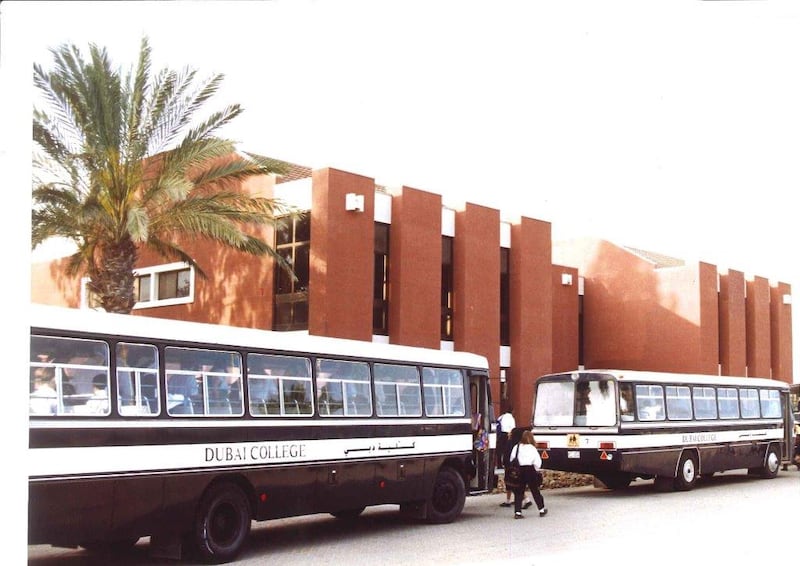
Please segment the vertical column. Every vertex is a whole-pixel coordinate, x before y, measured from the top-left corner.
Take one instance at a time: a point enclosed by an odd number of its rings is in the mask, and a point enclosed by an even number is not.
[[[771,364],[770,311],[770,290],[768,280],[762,277],[755,277],[751,280],[748,280],[746,286],[747,293],[746,302],[746,335],[747,343],[746,348],[747,356],[748,376],[770,378]]]
[[[720,274],[719,283],[720,341],[720,359],[722,375],[737,376],[746,376],[747,357],[746,352],[745,280],[743,272],[728,269],[727,273]]]
[[[792,335],[791,286],[785,283],[779,283],[771,287],[771,329],[772,377],[791,384],[793,380]]]
[[[468,203],[463,211],[456,211],[454,249],[454,345],[457,350],[470,351],[485,356],[489,362],[493,399],[500,399],[499,366],[500,330],[500,218],[498,210],[479,206]]]
[[[719,371],[719,351],[720,347],[719,336],[719,307],[718,284],[718,274],[716,266],[705,262],[699,262],[698,286],[700,315],[700,324],[698,329],[700,348],[696,371],[704,374],[717,375]]]
[[[311,239],[309,289],[309,334],[364,340],[372,340],[372,298],[374,242],[374,179],[329,168],[312,172]],[[346,210],[346,196],[349,192],[363,198],[363,210]]]
[[[553,300],[552,309],[552,372],[570,371],[579,367],[579,297],[578,270],[570,267],[552,266],[552,277]]]
[[[510,288],[511,319],[510,323],[511,365],[509,373],[511,396],[514,403],[514,416],[522,426],[529,424],[532,412],[534,385],[538,377],[553,370],[553,281],[551,223],[522,217],[520,222],[511,226]]]
[[[441,231],[442,203],[441,196],[403,186],[392,198],[392,222],[390,230],[389,279],[389,336],[392,343],[440,349],[440,299],[441,287],[442,235]]]

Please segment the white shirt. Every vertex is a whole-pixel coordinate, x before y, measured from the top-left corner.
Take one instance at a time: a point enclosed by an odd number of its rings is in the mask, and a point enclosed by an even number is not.
[[[513,416],[510,412],[506,412],[500,416],[499,421],[502,432],[509,433],[513,430],[516,426],[515,420]]]
[[[520,443],[513,448],[511,454],[511,460],[513,460],[518,452],[518,459],[520,466],[529,466],[533,465],[538,471],[541,468],[542,462],[540,454],[534,445]]]

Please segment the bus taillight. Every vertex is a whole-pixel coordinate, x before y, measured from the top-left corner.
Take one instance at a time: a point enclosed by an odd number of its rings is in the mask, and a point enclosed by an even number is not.
[[[549,441],[537,441],[536,444],[536,448],[540,450],[545,450],[549,449]]]
[[[599,445],[599,449],[602,450],[615,450],[615,442],[600,442]]]

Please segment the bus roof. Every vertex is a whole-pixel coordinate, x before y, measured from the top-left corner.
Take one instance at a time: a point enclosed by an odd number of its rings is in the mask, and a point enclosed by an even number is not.
[[[219,346],[254,348],[306,354],[319,354],[413,363],[458,366],[488,370],[488,362],[486,358],[477,354],[309,335],[303,332],[283,332],[133,315],[115,314],[99,311],[30,304],[30,329],[52,329],[79,332],[90,332],[121,337],[169,340]]]
[[[626,381],[652,383],[675,383],[695,385],[723,385],[789,388],[789,384],[778,380],[763,378],[694,374],[612,369],[589,369],[546,375],[539,379],[557,378],[557,376],[576,376],[588,374],[606,374],[621,382]],[[578,377],[571,377],[572,380]]]

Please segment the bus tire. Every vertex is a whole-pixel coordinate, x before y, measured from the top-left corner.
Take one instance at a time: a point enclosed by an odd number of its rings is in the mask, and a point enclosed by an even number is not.
[[[434,524],[450,523],[460,515],[464,507],[466,496],[466,490],[463,478],[457,471],[450,467],[445,466],[438,471],[431,496],[426,503],[426,516],[427,522]]]
[[[187,541],[197,557],[204,562],[217,564],[233,560],[241,550],[250,532],[251,520],[250,506],[246,497],[240,488],[231,483],[220,483],[212,486],[202,499],[198,508],[192,529]]]
[[[332,512],[331,511],[331,515],[338,519],[347,520],[354,520],[362,514],[366,507],[359,507],[361,508],[343,510]]]
[[[681,491],[690,491],[695,485],[699,476],[698,471],[699,471],[697,457],[692,451],[684,451],[681,456],[679,463],[675,480],[675,489]]]
[[[778,447],[773,444],[768,448],[764,462],[764,464],[760,472],[760,477],[767,479],[772,479],[776,477],[780,468],[781,459]]]

